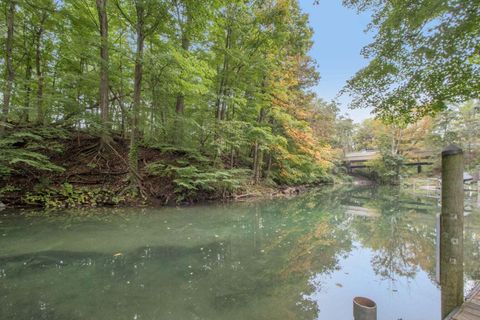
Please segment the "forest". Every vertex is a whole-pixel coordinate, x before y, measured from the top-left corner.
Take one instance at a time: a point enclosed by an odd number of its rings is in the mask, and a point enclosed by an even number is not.
[[[417,6],[389,5],[387,1],[343,1],[345,6],[358,10],[374,10],[371,28],[378,32],[374,42],[363,51],[372,61],[348,82],[343,94],[354,96],[352,107],[373,106],[375,118],[359,124],[340,112],[337,103],[323,100],[313,89],[320,79],[316,61],[309,55],[313,32],[307,15],[296,0],[95,0],[1,0],[2,53],[0,60],[2,107],[0,123],[0,199],[6,203],[51,206],[64,206],[112,204],[139,200],[162,204],[232,196],[260,188],[325,183],[347,180],[342,163],[343,154],[352,150],[379,149],[382,153],[378,169],[386,177],[402,163],[402,151],[421,144],[438,151],[448,143],[456,142],[467,148],[468,167],[472,169],[479,163],[479,133],[478,76],[479,66],[477,33],[479,5],[474,2],[448,1],[432,11],[430,1],[419,1]],[[429,32],[418,32],[429,26]],[[432,19],[439,22],[430,26]]]
[[[247,179],[257,183],[266,180],[282,183],[305,183],[324,179],[331,159],[331,147],[317,133],[321,131],[315,96],[308,90],[318,78],[314,62],[307,54],[311,44],[311,32],[306,15],[301,12],[296,1],[158,1],[146,0],[124,1],[16,1],[3,1],[6,27],[3,73],[2,148],[8,152],[1,153],[0,168],[3,176],[18,174],[39,177],[32,171],[71,172],[63,175],[46,175],[45,184],[70,183],[86,167],[91,175],[122,175],[123,193],[146,196],[159,191],[145,185],[146,176],[157,176],[162,181],[173,181],[174,193],[185,196],[194,191],[227,193]],[[57,153],[74,156],[75,167],[52,161]],[[101,182],[83,177],[86,185]]]

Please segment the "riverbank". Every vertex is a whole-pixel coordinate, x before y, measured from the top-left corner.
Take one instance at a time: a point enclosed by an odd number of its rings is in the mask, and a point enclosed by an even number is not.
[[[191,204],[203,201],[218,200],[229,200],[244,201],[252,198],[288,196],[298,194],[309,188],[313,184],[289,185],[278,185],[274,180],[267,177],[255,183],[248,163],[231,163],[227,160],[218,160],[213,164],[198,151],[164,145],[155,146],[143,144],[139,146],[138,163],[138,173],[135,186],[132,187],[131,173],[129,169],[129,140],[119,135],[113,135],[106,140],[86,132],[61,129],[54,134],[46,135],[37,132],[29,134],[22,133],[9,152],[20,152],[31,150],[30,158],[23,157],[21,161],[11,162],[12,170],[0,180],[0,201],[8,207],[35,207],[126,206]],[[326,179],[317,183],[328,183],[331,179]]]

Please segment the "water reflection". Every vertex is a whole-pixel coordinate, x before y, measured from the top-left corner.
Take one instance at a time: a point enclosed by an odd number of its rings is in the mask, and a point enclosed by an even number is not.
[[[381,213],[377,219],[357,219],[352,223],[352,227],[363,246],[374,250],[371,261],[374,272],[382,279],[393,281],[398,277],[414,278],[419,270],[426,272],[433,280],[435,261],[435,235],[432,231],[431,224],[431,218],[435,213],[435,207],[429,202],[407,197],[396,190],[391,190],[380,193],[380,197],[371,194],[364,202],[363,206],[376,208]]]
[[[33,319],[351,319],[351,297],[360,294],[369,295],[378,302],[380,319],[439,319],[440,295],[435,280],[435,215],[438,210],[435,200],[406,194],[398,190],[374,189],[363,187],[316,191],[296,198],[250,203],[162,209],[119,209],[78,211],[74,214],[27,212],[21,215],[4,214],[0,218],[0,319]],[[467,280],[479,278],[480,214],[475,211],[466,218],[465,269]]]

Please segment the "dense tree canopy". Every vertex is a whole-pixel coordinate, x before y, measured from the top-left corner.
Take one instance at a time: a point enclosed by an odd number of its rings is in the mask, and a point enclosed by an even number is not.
[[[333,134],[330,128],[338,110],[322,101],[318,102],[310,89],[319,78],[313,60],[307,55],[312,43],[308,17],[300,9],[297,0],[211,0],[207,1],[185,0],[99,0],[93,1],[71,0],[1,0],[2,55],[1,60],[2,115],[0,126],[4,131],[14,127],[59,127],[89,132],[100,138],[99,153],[111,148],[111,136],[122,136],[129,141],[129,180],[135,189],[141,184],[138,163],[139,148],[143,146],[193,152],[205,157],[209,167],[219,169],[250,168],[253,182],[267,179],[280,183],[312,182],[324,178],[332,158],[331,138]],[[5,158],[3,164],[12,163],[12,158]],[[200,168],[194,167],[188,172],[197,172]]]
[[[480,2],[476,0],[412,0],[398,1],[376,0],[343,0],[346,6],[362,11],[372,12],[372,20],[368,29],[376,32],[372,43],[363,49],[363,55],[371,61],[349,81],[345,91],[353,96],[353,106],[358,107],[373,107],[376,115],[391,121],[412,121],[427,114],[431,114],[444,109],[447,103],[460,102],[479,97],[480,89],[480,11]]]

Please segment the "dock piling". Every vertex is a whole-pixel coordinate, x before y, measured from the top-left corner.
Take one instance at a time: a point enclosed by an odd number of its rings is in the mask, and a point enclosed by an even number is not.
[[[463,174],[464,167],[463,160],[463,151],[457,146],[451,145],[442,152],[442,205],[440,219],[440,279],[441,289],[442,319],[463,303],[464,299],[463,270],[463,240],[464,218],[464,197]]]

